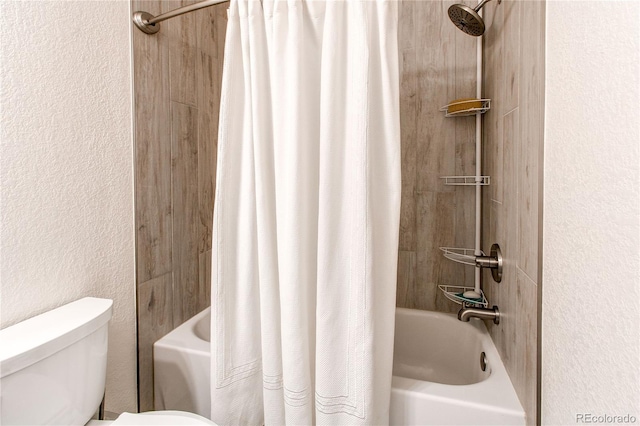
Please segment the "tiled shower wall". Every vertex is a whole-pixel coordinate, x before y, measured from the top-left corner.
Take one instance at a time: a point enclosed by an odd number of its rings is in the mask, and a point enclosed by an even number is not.
[[[475,227],[475,192],[472,186],[445,186],[441,176],[475,175],[475,117],[446,118],[439,109],[454,99],[476,97],[476,41],[453,26],[447,16],[447,9],[454,1],[404,1],[400,3],[399,44],[401,86],[400,91],[402,153],[402,198],[399,248],[397,305],[403,307],[450,312],[456,311],[460,307],[445,298],[438,288],[438,284],[474,286],[474,267],[451,262],[443,257],[439,247],[473,248]]]
[[[503,317],[500,325],[489,328],[531,425],[536,422],[536,383],[537,295],[539,251],[538,225],[541,214],[539,206],[541,162],[543,135],[544,1],[511,1],[491,2],[483,8],[487,30],[484,36],[483,96],[492,98],[492,108],[483,118],[483,174],[491,176],[491,185],[483,188],[483,249],[487,252],[493,242],[500,243],[505,259],[504,277],[500,284],[494,283],[488,270],[483,275],[484,288],[490,303],[499,306]],[[473,187],[447,187],[440,181],[440,175],[475,175],[475,118],[446,118],[437,108],[454,99],[475,96],[476,38],[466,35],[454,27],[447,16],[447,8],[458,1],[402,1],[400,5],[399,40],[401,72],[402,196],[397,306],[448,312],[456,312],[461,307],[445,299],[437,288],[438,284],[473,286],[474,268],[445,260],[439,250],[441,246],[472,248],[474,243],[475,200]]]
[[[153,410],[153,379],[152,346],[155,341],[210,304],[210,267],[217,128],[221,71],[226,20],[226,5],[222,4],[162,22],[159,34],[147,35],[133,28],[135,112],[135,192],[136,220],[139,407],[141,411]],[[142,10],[157,15],[194,1],[141,1],[133,0],[132,11]]]
[[[529,424],[535,424],[536,416],[538,287],[541,283],[540,270],[540,240],[543,141],[544,129],[544,57],[545,1],[504,1],[499,5],[494,0],[485,7],[485,21],[488,29],[484,37],[484,92],[493,99],[492,109],[484,115],[484,169],[492,178],[492,184],[483,193],[483,246],[488,249],[492,243],[499,243],[505,259],[503,281],[497,285],[488,272],[484,276],[485,290],[491,303],[499,306],[503,317],[499,326],[491,325],[490,332],[527,414]]]

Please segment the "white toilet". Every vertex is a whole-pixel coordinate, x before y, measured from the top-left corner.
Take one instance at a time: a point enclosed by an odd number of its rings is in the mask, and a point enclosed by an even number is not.
[[[108,323],[112,315],[112,301],[107,299],[84,298],[16,324],[0,331],[0,425],[106,425],[216,425],[209,420],[196,414],[176,411],[160,411],[136,414],[124,413],[113,421],[101,421],[91,420],[102,400],[105,387],[107,353]]]

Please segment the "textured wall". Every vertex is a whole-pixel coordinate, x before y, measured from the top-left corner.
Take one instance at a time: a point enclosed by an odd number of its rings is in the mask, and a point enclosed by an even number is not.
[[[485,94],[492,99],[492,108],[483,116],[483,170],[492,177],[491,185],[483,190],[483,246],[487,251],[493,243],[499,243],[504,257],[504,269],[502,282],[498,284],[493,281],[488,270],[483,275],[484,288],[490,303],[499,306],[502,316],[500,325],[489,324],[491,334],[526,413],[528,424],[536,424],[537,321],[540,251],[539,223],[541,216],[541,184],[544,122],[544,23],[545,1],[508,1],[488,3],[483,9],[487,30],[483,38],[484,68],[483,80]]]
[[[633,414],[640,422],[640,370],[638,366],[640,350],[640,153],[640,30],[637,24],[640,17],[636,2],[563,2],[549,1],[546,15],[547,40],[546,55],[546,120],[544,174],[544,226],[542,354],[542,424],[575,424],[577,413],[620,415]],[[581,24],[567,31],[566,16]]]
[[[150,36],[135,29],[133,34],[134,56],[136,214],[139,378],[141,411],[153,410],[153,385],[152,346],[155,341],[210,304],[211,227],[213,220],[217,128],[221,72],[226,24],[227,3],[197,11],[163,22],[159,33]],[[133,9],[146,11],[156,15],[195,1],[154,1],[133,1]]]
[[[452,262],[444,258],[439,246],[473,248],[475,227],[475,194],[473,186],[445,186],[440,176],[475,175],[475,117],[446,118],[439,108],[454,99],[474,97],[476,92],[476,40],[458,30],[448,19],[447,10],[454,0],[420,1],[403,0],[400,4],[399,42],[401,90],[402,194],[398,270],[397,305],[403,307],[451,312],[457,311],[459,306],[445,298],[437,286],[441,284],[460,286],[474,284],[474,267]]]
[[[0,4],[0,46],[2,117],[0,158],[1,206],[1,322],[4,327],[85,296],[114,299],[114,315],[111,321],[106,403],[107,411],[136,410],[136,385],[132,146],[130,38],[129,7],[126,2],[32,2],[4,1]],[[89,25],[97,16],[102,20],[98,25]]]

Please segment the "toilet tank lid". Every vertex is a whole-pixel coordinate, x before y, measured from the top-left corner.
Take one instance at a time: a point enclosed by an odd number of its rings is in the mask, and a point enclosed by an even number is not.
[[[41,314],[4,329],[0,330],[0,378],[16,372],[48,357],[94,332],[107,323],[111,318],[113,301],[109,299],[86,297]]]

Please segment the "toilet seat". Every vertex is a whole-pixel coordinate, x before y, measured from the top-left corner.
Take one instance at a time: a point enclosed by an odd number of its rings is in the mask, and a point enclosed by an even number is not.
[[[171,411],[155,411],[140,413],[123,413],[110,425],[117,426],[161,426],[165,425],[170,426],[182,425],[186,426],[209,425],[209,426],[217,424],[199,415],[193,413],[178,411]]]

